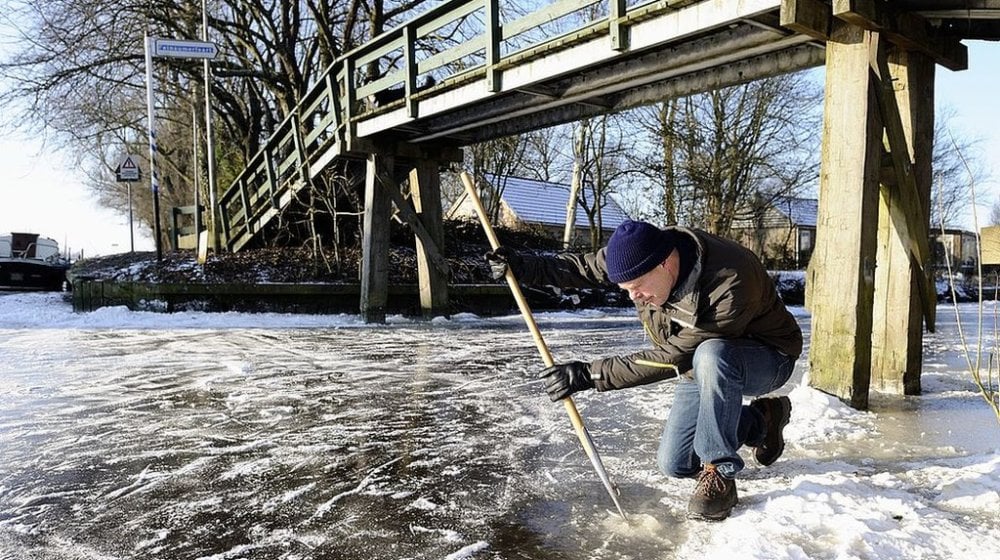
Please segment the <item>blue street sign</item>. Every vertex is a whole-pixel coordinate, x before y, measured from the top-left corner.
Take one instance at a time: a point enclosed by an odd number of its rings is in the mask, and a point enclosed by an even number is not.
[[[153,56],[158,57],[186,58],[203,59],[214,59],[218,53],[218,48],[214,43],[201,41],[185,40],[178,40],[159,38],[153,38]]]

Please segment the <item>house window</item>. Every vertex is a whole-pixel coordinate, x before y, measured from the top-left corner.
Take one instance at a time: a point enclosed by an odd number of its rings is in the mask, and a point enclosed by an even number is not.
[[[814,242],[815,230],[811,229],[800,228],[798,231],[798,262],[796,263],[799,268],[804,268],[808,263],[814,248]]]
[[[800,252],[807,253],[812,251],[813,245],[814,231],[807,229],[799,229],[799,248]]]

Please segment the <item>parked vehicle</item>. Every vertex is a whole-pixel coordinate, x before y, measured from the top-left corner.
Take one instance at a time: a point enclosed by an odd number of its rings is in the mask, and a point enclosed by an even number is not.
[[[55,240],[32,233],[12,233],[8,235],[0,235],[0,290],[27,290],[62,291],[66,283],[66,274],[70,266],[69,260],[60,254],[58,244]]]

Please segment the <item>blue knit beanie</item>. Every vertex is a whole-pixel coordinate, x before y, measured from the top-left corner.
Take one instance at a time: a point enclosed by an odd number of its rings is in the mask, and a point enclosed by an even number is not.
[[[666,259],[675,247],[673,235],[645,222],[625,220],[615,231],[607,244],[606,261],[609,280],[617,284],[631,281],[652,270]]]

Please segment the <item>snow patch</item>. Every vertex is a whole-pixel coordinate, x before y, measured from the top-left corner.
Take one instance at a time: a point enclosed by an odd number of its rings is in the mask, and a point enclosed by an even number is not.
[[[489,548],[489,543],[485,541],[481,541],[470,545],[469,545],[453,553],[446,556],[443,560],[462,560],[470,558],[476,553]]]

